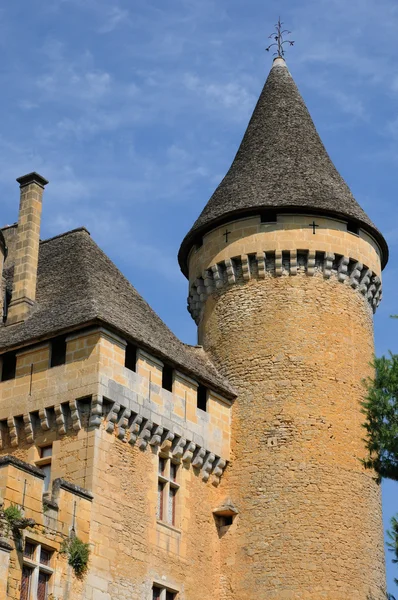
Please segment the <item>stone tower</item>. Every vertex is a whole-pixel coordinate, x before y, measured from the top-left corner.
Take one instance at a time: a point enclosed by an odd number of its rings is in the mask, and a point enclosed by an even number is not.
[[[380,491],[371,473],[364,470],[359,459],[365,455],[360,401],[363,396],[362,379],[372,373],[369,366],[373,352],[373,314],[381,298],[381,271],[387,262],[388,249],[384,238],[358,204],[328,156],[283,58],[275,59],[232,166],[182,243],[179,256],[181,269],[189,279],[189,309],[198,326],[199,342],[238,392],[232,415],[232,457],[221,484],[224,494],[229,497],[240,512],[221,541],[221,600],[277,599],[382,600],[385,583]]]

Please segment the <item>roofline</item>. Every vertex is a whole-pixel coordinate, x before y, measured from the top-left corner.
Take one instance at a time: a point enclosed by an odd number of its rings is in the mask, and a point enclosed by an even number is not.
[[[52,237],[44,239],[45,240],[40,240],[40,244],[44,244],[63,237],[67,236],[67,235],[79,232],[84,232],[88,234],[91,238],[91,235],[87,228],[83,226],[76,228],[56,235]]]
[[[191,369],[182,364],[170,359],[168,355],[160,352],[141,340],[132,336],[127,332],[117,328],[101,318],[96,318],[73,326],[52,331],[43,335],[8,346],[1,347],[0,355],[10,351],[13,352],[23,348],[32,347],[47,341],[57,336],[71,334],[86,329],[88,330],[93,327],[103,327],[111,332],[116,333],[128,341],[131,342],[152,354],[158,358],[172,365],[180,371],[189,375],[221,395],[231,402],[236,399],[238,394],[233,388],[229,389],[216,384],[214,382],[199,375]],[[188,347],[190,345],[183,344]]]
[[[15,223],[8,225],[2,226],[0,229],[2,231],[13,228],[17,228],[18,227],[18,223],[16,221]]]
[[[0,246],[3,252],[4,260],[7,258],[8,250],[8,248],[5,240],[4,235],[1,229],[0,230]]]
[[[340,212],[331,210],[324,210],[309,206],[303,208],[291,205],[280,207],[274,207],[271,205],[264,205],[251,208],[232,211],[208,222],[196,229],[191,229],[182,241],[178,254],[178,260],[181,271],[187,279],[189,278],[188,257],[192,247],[197,244],[204,235],[217,227],[235,220],[250,216],[261,215],[262,211],[274,210],[278,214],[290,213],[301,214],[310,214],[334,217],[357,224],[373,238],[379,247],[381,252],[381,268],[384,269],[387,264],[389,257],[389,251],[387,243],[384,237],[376,227],[372,227],[364,221]]]

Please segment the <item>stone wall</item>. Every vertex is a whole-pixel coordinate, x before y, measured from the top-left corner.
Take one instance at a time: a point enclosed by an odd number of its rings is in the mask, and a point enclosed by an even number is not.
[[[21,573],[24,551],[26,543],[40,544],[50,551],[51,557],[48,566],[52,572],[49,592],[53,594],[54,599],[72,600],[74,598],[86,598],[82,593],[82,582],[73,575],[66,556],[62,551],[62,543],[68,539],[72,531],[84,542],[89,542],[92,496],[88,491],[73,485],[62,479],[54,480],[51,493],[45,506],[43,504],[43,475],[39,469],[10,456],[0,458],[0,511],[4,516],[3,510],[11,506],[18,506],[24,519],[30,519],[29,525],[21,529],[13,529],[3,517],[0,520],[0,566],[5,567],[3,572],[6,594],[3,598],[10,600],[20,600]]]
[[[373,325],[370,307],[351,285],[316,273],[311,277],[299,272],[295,277],[273,277],[236,283],[214,292],[206,299],[199,327],[199,338],[221,371],[238,390],[238,398],[233,407],[231,462],[220,485],[232,498],[240,512],[221,545],[222,600],[248,600],[257,597],[272,599],[338,600],[375,598],[382,600],[385,581],[380,492],[370,473],[363,470],[360,460],[364,455],[362,416],[359,403],[364,393],[361,379],[371,374],[370,362],[373,354]]]
[[[28,533],[30,537],[53,548],[56,571],[52,578],[50,590],[55,600],[98,600],[151,599],[154,581],[179,592],[179,600],[195,600],[218,597],[219,567],[219,527],[212,513],[224,496],[218,489],[230,455],[230,402],[209,389],[206,412],[197,408],[197,382],[184,373],[174,370],[172,392],[162,389],[162,361],[142,350],[138,351],[135,373],[124,366],[126,342],[109,331],[99,329],[79,332],[67,337],[66,364],[50,368],[50,346],[46,342],[18,351],[15,379],[0,383],[0,455],[10,455],[24,461],[36,471],[27,492],[32,499],[25,507],[26,516],[35,518],[38,527]],[[62,541],[70,531],[73,505],[55,510],[47,494],[43,496],[43,484],[35,466],[41,464],[40,448],[52,444],[51,481],[65,480],[93,492],[89,515],[78,505],[76,509],[76,527],[91,549],[89,571],[82,580],[76,579],[59,550]],[[159,454],[179,465],[178,480],[180,486],[176,503],[176,521],[173,525],[157,519],[157,500]],[[7,600],[18,600],[20,591],[22,556],[16,549],[0,554],[0,569],[7,573],[8,589]],[[22,506],[24,476],[3,495],[6,506],[12,503]],[[206,579],[198,586],[196,577],[186,578],[191,565]]]
[[[374,240],[364,231],[359,229],[357,235],[347,231],[347,222],[331,218],[310,215],[286,214],[278,214],[274,223],[261,222],[260,216],[255,216],[234,221],[212,230],[203,237],[203,244],[199,247],[192,249],[189,256],[189,278],[191,283],[207,269],[223,260],[244,254],[252,254],[271,250],[275,251],[306,250],[325,252],[331,252],[344,256],[349,256],[354,260],[363,262],[371,270],[380,276],[380,250]],[[317,225],[313,235],[312,221]],[[225,231],[229,232],[226,241]]]

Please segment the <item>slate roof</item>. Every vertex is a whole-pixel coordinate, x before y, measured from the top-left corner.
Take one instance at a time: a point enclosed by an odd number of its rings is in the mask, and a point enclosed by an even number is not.
[[[179,262],[183,273],[187,275],[187,256],[193,244],[197,243],[206,232],[223,223],[247,214],[258,213],[263,209],[276,209],[281,212],[290,210],[333,215],[351,220],[368,231],[378,242],[383,252],[382,263],[384,268],[388,258],[388,248],[384,238],[354,198],[349,188],[336,169],[325,149],[303,100],[284,60],[280,58],[275,60],[232,165],[182,243],[179,254]]]
[[[202,348],[184,344],[174,335],[111,261],[94,242],[86,229],[80,228],[40,243],[36,303],[30,316],[24,323],[0,327],[0,347],[2,351],[51,337],[63,332],[94,324],[104,324],[139,346],[150,351],[230,398],[236,397],[236,393],[226,379],[221,376]],[[9,285],[12,277],[12,265],[6,274]]]

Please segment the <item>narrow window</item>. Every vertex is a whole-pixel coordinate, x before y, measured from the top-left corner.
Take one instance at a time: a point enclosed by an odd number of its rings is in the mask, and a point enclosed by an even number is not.
[[[125,367],[132,371],[136,371],[137,349],[137,347],[133,345],[128,343],[126,347],[125,354]]]
[[[158,520],[163,521],[174,526],[176,525],[177,519],[177,497],[180,486],[178,480],[178,464],[172,462],[169,458],[159,457],[158,478],[157,512]]]
[[[30,596],[31,588],[32,577],[34,569],[23,564],[22,572],[21,585],[20,596],[20,600],[29,600]]]
[[[167,522],[173,525],[175,525],[176,519],[176,493],[178,488],[175,488],[170,485],[169,489],[168,504]]]
[[[16,352],[9,352],[2,355],[2,364],[1,381],[9,380],[15,378],[16,370]]]
[[[23,553],[23,562],[20,593],[20,600],[49,600],[49,586],[53,570],[51,567],[51,559],[54,551],[44,547],[40,544],[26,541]]]
[[[44,572],[41,570],[39,570],[38,584],[37,591],[37,600],[47,600],[48,596],[48,583],[50,578],[49,574]]]
[[[218,519],[218,523],[220,527],[228,526],[232,525],[233,521],[233,517],[231,516],[219,516]]]
[[[50,346],[51,352],[50,366],[53,367],[65,364],[66,360],[66,336],[60,336],[51,340]]]
[[[36,465],[43,471],[45,475],[44,484],[44,492],[48,492],[50,487],[51,479],[51,474],[52,452],[52,445],[48,445],[40,448],[40,457],[38,461],[36,461]]]
[[[173,380],[173,371],[174,371],[172,367],[167,365],[163,365],[162,378],[162,388],[172,392]]]
[[[197,391],[197,408],[202,410],[205,411],[207,410],[207,389],[204,385],[199,384]]]
[[[270,211],[263,211],[261,214],[261,223],[276,223],[277,221],[277,215],[276,211],[268,210]]]
[[[162,521],[164,516],[164,495],[165,483],[159,480],[158,485],[157,506],[157,518]]]
[[[159,600],[161,597],[161,588],[157,587],[158,586],[153,586],[153,590],[152,597],[153,600]]]
[[[347,231],[354,234],[359,235],[359,227],[354,223],[349,221],[347,224]]]

